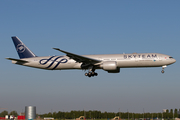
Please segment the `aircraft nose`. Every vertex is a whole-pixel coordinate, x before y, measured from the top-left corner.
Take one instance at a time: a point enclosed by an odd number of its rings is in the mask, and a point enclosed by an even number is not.
[[[172,59],[172,63],[175,63],[177,61],[174,59]]]
[[[171,64],[175,63],[176,61],[177,60],[173,58],[172,60],[171,58]]]

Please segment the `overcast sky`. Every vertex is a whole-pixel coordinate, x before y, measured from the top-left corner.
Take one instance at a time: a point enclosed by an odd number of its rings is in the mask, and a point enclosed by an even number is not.
[[[179,102],[180,98],[179,92],[180,76],[179,66],[180,54],[180,1],[176,0],[171,1],[167,0],[153,0],[149,1],[139,0],[93,0],[89,1],[81,0],[74,1],[66,0],[62,1],[56,0],[52,1],[48,0],[36,0],[26,1],[20,0],[16,1],[8,0],[0,0],[0,33],[1,37],[0,52],[1,57],[0,78],[0,108],[5,108],[9,111],[15,110],[19,113],[25,110],[25,106],[33,105],[37,107],[37,113],[41,114],[53,111],[90,110],[96,110],[112,112],[119,112],[119,107],[122,112],[137,112],[143,113],[143,107],[145,112],[160,112],[164,109],[171,109],[180,108]],[[161,67],[157,68],[125,68],[121,69],[121,73],[115,74],[110,74],[102,70],[97,70],[99,76],[90,78],[84,76],[85,71],[78,70],[50,71],[16,65],[5,59],[6,57],[19,58],[10,36],[18,36],[37,56],[64,55],[64,54],[51,48],[56,47],[64,50],[81,55],[92,54],[103,54],[140,53],[160,53],[170,55],[178,61],[176,63],[167,67],[164,74],[161,74]]]

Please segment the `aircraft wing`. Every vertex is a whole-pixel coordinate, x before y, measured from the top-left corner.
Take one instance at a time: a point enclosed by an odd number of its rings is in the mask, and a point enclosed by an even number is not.
[[[18,59],[10,58],[6,58],[6,59],[19,62],[20,63],[26,63],[29,62],[24,60]]]
[[[54,49],[64,53],[69,57],[72,59],[73,59],[78,62],[81,63],[81,62],[84,63],[93,64],[101,62],[101,60],[97,60],[97,59],[90,58],[83,56],[72,53],[65,51],[61,50],[58,48],[52,48]]]

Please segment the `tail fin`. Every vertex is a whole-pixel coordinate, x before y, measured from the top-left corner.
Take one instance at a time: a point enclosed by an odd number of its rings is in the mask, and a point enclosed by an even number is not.
[[[28,58],[35,57],[37,56],[27,47],[26,47],[25,43],[24,45],[23,43],[18,37],[14,36],[13,38],[12,36],[12,39],[14,43],[16,49],[20,58],[20,59],[24,58]]]

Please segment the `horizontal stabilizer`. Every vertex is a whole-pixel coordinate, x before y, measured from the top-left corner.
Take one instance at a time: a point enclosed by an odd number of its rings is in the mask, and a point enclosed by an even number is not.
[[[10,58],[6,58],[6,59],[19,62],[22,63],[28,63],[28,61],[19,59]]]

